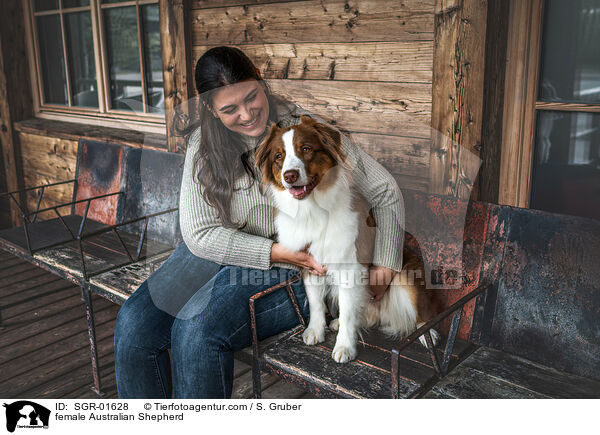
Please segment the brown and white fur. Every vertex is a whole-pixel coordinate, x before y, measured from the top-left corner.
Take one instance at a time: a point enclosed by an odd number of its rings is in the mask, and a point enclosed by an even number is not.
[[[342,150],[340,133],[333,129],[307,116],[301,116],[301,124],[282,129],[274,125],[256,152],[255,160],[262,173],[263,182],[269,186],[277,209],[275,220],[279,243],[291,251],[307,250],[317,262],[327,267],[328,280],[303,271],[303,278],[310,309],[310,321],[303,335],[304,342],[310,346],[324,341],[325,336],[327,301],[339,312],[339,318],[330,323],[330,328],[338,332],[332,356],[335,361],[341,363],[354,359],[357,354],[357,340],[360,328],[378,326],[386,333],[393,336],[407,336],[433,314],[425,294],[418,283],[410,285],[405,281],[412,277],[424,279],[423,270],[416,258],[405,259],[404,271],[415,272],[397,274],[387,292],[379,302],[369,302],[368,270],[372,257],[375,235],[375,226],[367,202],[354,191],[347,160]],[[431,333],[435,342],[438,337],[437,333]]]

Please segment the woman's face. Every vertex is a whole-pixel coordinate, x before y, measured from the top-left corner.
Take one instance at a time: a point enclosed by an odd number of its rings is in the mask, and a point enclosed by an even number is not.
[[[260,136],[265,130],[267,124],[269,112],[269,104],[262,84],[255,80],[248,80],[220,88],[213,97],[213,102],[211,110],[214,115],[219,118],[227,128],[237,133],[255,137]]]

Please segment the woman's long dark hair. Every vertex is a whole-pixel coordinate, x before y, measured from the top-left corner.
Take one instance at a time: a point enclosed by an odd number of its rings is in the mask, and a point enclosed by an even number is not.
[[[210,205],[215,207],[224,227],[239,228],[244,226],[234,222],[231,215],[231,202],[236,181],[240,176],[247,174],[252,183],[258,179],[247,148],[239,135],[225,127],[219,119],[213,116],[209,110],[212,105],[212,99],[216,91],[221,87],[252,79],[262,82],[269,104],[269,120],[276,122],[275,102],[278,98],[274,97],[266,84],[262,79],[258,70],[247,56],[238,48],[221,46],[212,48],[203,54],[197,62],[195,69],[195,82],[199,97],[198,107],[200,120],[179,131],[184,135],[188,135],[199,126],[201,127],[200,145],[194,159],[194,181],[201,183],[204,200]]]

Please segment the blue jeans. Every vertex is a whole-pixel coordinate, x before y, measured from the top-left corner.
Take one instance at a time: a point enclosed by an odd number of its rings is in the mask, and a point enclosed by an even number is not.
[[[299,272],[276,267],[266,271],[233,266],[221,266],[193,255],[183,242],[173,253],[127,300],[118,313],[115,330],[115,364],[117,387],[120,398],[230,398],[232,391],[234,362],[233,353],[252,344],[248,301],[250,296],[292,277]],[[256,301],[258,336],[262,339],[282,332],[300,323],[286,290],[282,289]],[[307,317],[308,308],[303,284],[301,280],[291,286],[297,297],[303,316]],[[171,347],[172,367],[168,352]]]

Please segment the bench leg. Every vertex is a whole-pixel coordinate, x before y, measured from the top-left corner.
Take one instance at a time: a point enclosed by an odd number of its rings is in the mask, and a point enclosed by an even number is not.
[[[86,308],[86,316],[88,328],[88,333],[90,344],[92,367],[92,371],[94,382],[94,386],[90,387],[93,391],[100,396],[104,396],[104,394],[101,390],[101,381],[99,371],[99,365],[96,340],[95,327],[93,312],[93,309],[90,290],[82,286],[81,288]]]

